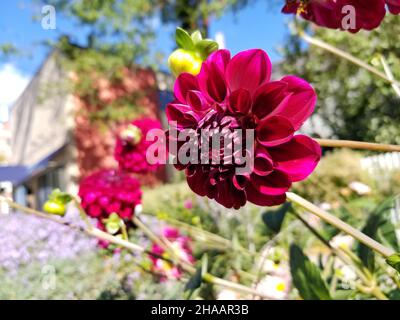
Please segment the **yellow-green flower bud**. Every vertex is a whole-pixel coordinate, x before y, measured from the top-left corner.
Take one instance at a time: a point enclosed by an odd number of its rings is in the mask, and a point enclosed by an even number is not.
[[[176,49],[170,56],[168,60],[169,67],[172,72],[176,77],[185,72],[190,74],[197,75],[200,71],[202,64],[202,60],[196,53],[183,49]]]
[[[56,201],[49,200],[45,202],[43,206],[43,210],[47,213],[62,216],[64,216],[66,212],[66,208],[64,204]]]

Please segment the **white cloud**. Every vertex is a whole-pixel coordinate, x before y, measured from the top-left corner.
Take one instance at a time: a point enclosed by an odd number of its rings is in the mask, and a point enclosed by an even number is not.
[[[16,100],[26,87],[30,79],[30,77],[20,72],[14,65],[8,63],[0,66],[0,121],[7,120],[8,116],[8,109]]]

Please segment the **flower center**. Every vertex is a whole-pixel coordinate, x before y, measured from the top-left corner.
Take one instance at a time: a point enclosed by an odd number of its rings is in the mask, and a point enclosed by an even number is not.
[[[222,167],[232,167],[236,166],[236,158],[245,155],[246,145],[246,133],[241,120],[228,114],[224,114],[218,113],[212,110],[207,114],[199,124],[197,135],[199,140],[200,158],[200,162],[203,164],[208,162],[211,166]]]
[[[284,292],[286,288],[285,284],[282,282],[281,282],[277,284],[276,289],[276,290],[280,292]]]
[[[136,126],[131,124],[129,124],[127,128],[122,131],[120,135],[121,139],[128,143],[132,145],[136,145],[137,144],[141,141],[142,137],[142,133],[140,129]]]

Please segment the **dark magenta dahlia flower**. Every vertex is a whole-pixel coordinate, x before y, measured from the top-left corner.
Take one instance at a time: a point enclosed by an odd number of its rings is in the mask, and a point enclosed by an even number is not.
[[[390,13],[395,14],[395,15],[400,14],[400,0],[385,0],[388,7]]]
[[[141,203],[141,191],[139,182],[134,178],[125,173],[119,172],[115,170],[102,170],[86,177],[80,182],[79,193],[82,207],[88,215],[98,219],[100,223],[107,218],[113,213],[117,213],[124,220],[129,221],[132,217],[134,213],[135,207]]]
[[[228,135],[233,134],[233,144],[242,146],[240,152],[242,156],[249,153],[248,145],[244,146],[246,138],[235,137],[235,129],[253,130],[255,139],[252,148],[253,165],[250,172],[237,174],[238,165],[235,161],[216,164],[212,161],[204,165],[204,161],[183,163],[178,159],[175,166],[180,170],[185,170],[189,186],[196,194],[214,199],[225,207],[238,209],[248,201],[261,206],[271,206],[283,203],[286,198],[285,194],[293,182],[304,180],[315,168],[321,157],[321,147],[312,139],[304,135],[294,135],[313,111],[316,101],[315,91],[307,82],[294,76],[287,76],[278,81],[270,81],[271,65],[269,58],[264,51],[256,49],[241,52],[232,58],[228,50],[217,50],[203,63],[201,71],[196,77],[185,72],[177,78],[174,87],[175,100],[167,106],[166,113],[171,126],[168,133],[170,137],[187,129],[199,133],[203,129]],[[225,146],[217,150],[210,150],[209,157],[225,159]],[[178,153],[183,144],[178,143]]]
[[[303,0],[286,0],[286,3],[282,10],[283,13],[296,14],[307,20],[311,21],[320,26],[335,29],[347,30],[354,33],[362,29],[367,30],[371,30],[377,28],[381,23],[385,16],[386,12],[385,4],[387,4],[391,13],[396,13],[396,5],[398,11],[399,5],[399,0],[385,0]],[[354,26],[349,27],[347,18],[350,12],[346,6],[353,6],[355,15],[354,18]]]

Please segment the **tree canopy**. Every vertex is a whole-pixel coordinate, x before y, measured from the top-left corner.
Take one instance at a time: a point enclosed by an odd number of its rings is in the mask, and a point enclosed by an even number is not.
[[[400,100],[389,83],[373,74],[345,60],[314,46],[305,46],[297,36],[291,36],[286,43],[284,51],[285,60],[282,66],[284,71],[295,74],[304,78],[312,83],[318,93],[318,100],[316,112],[332,130],[334,136],[340,139],[347,139],[385,143],[400,143]],[[377,55],[382,55],[386,60],[396,78],[400,80],[400,44],[396,40],[400,31],[400,25],[396,22],[397,16],[387,16],[384,22],[379,28],[369,32],[362,31],[356,34],[321,28],[314,28],[306,27],[313,36],[349,53],[368,63],[376,64],[376,68],[383,71],[383,67],[378,62]]]

